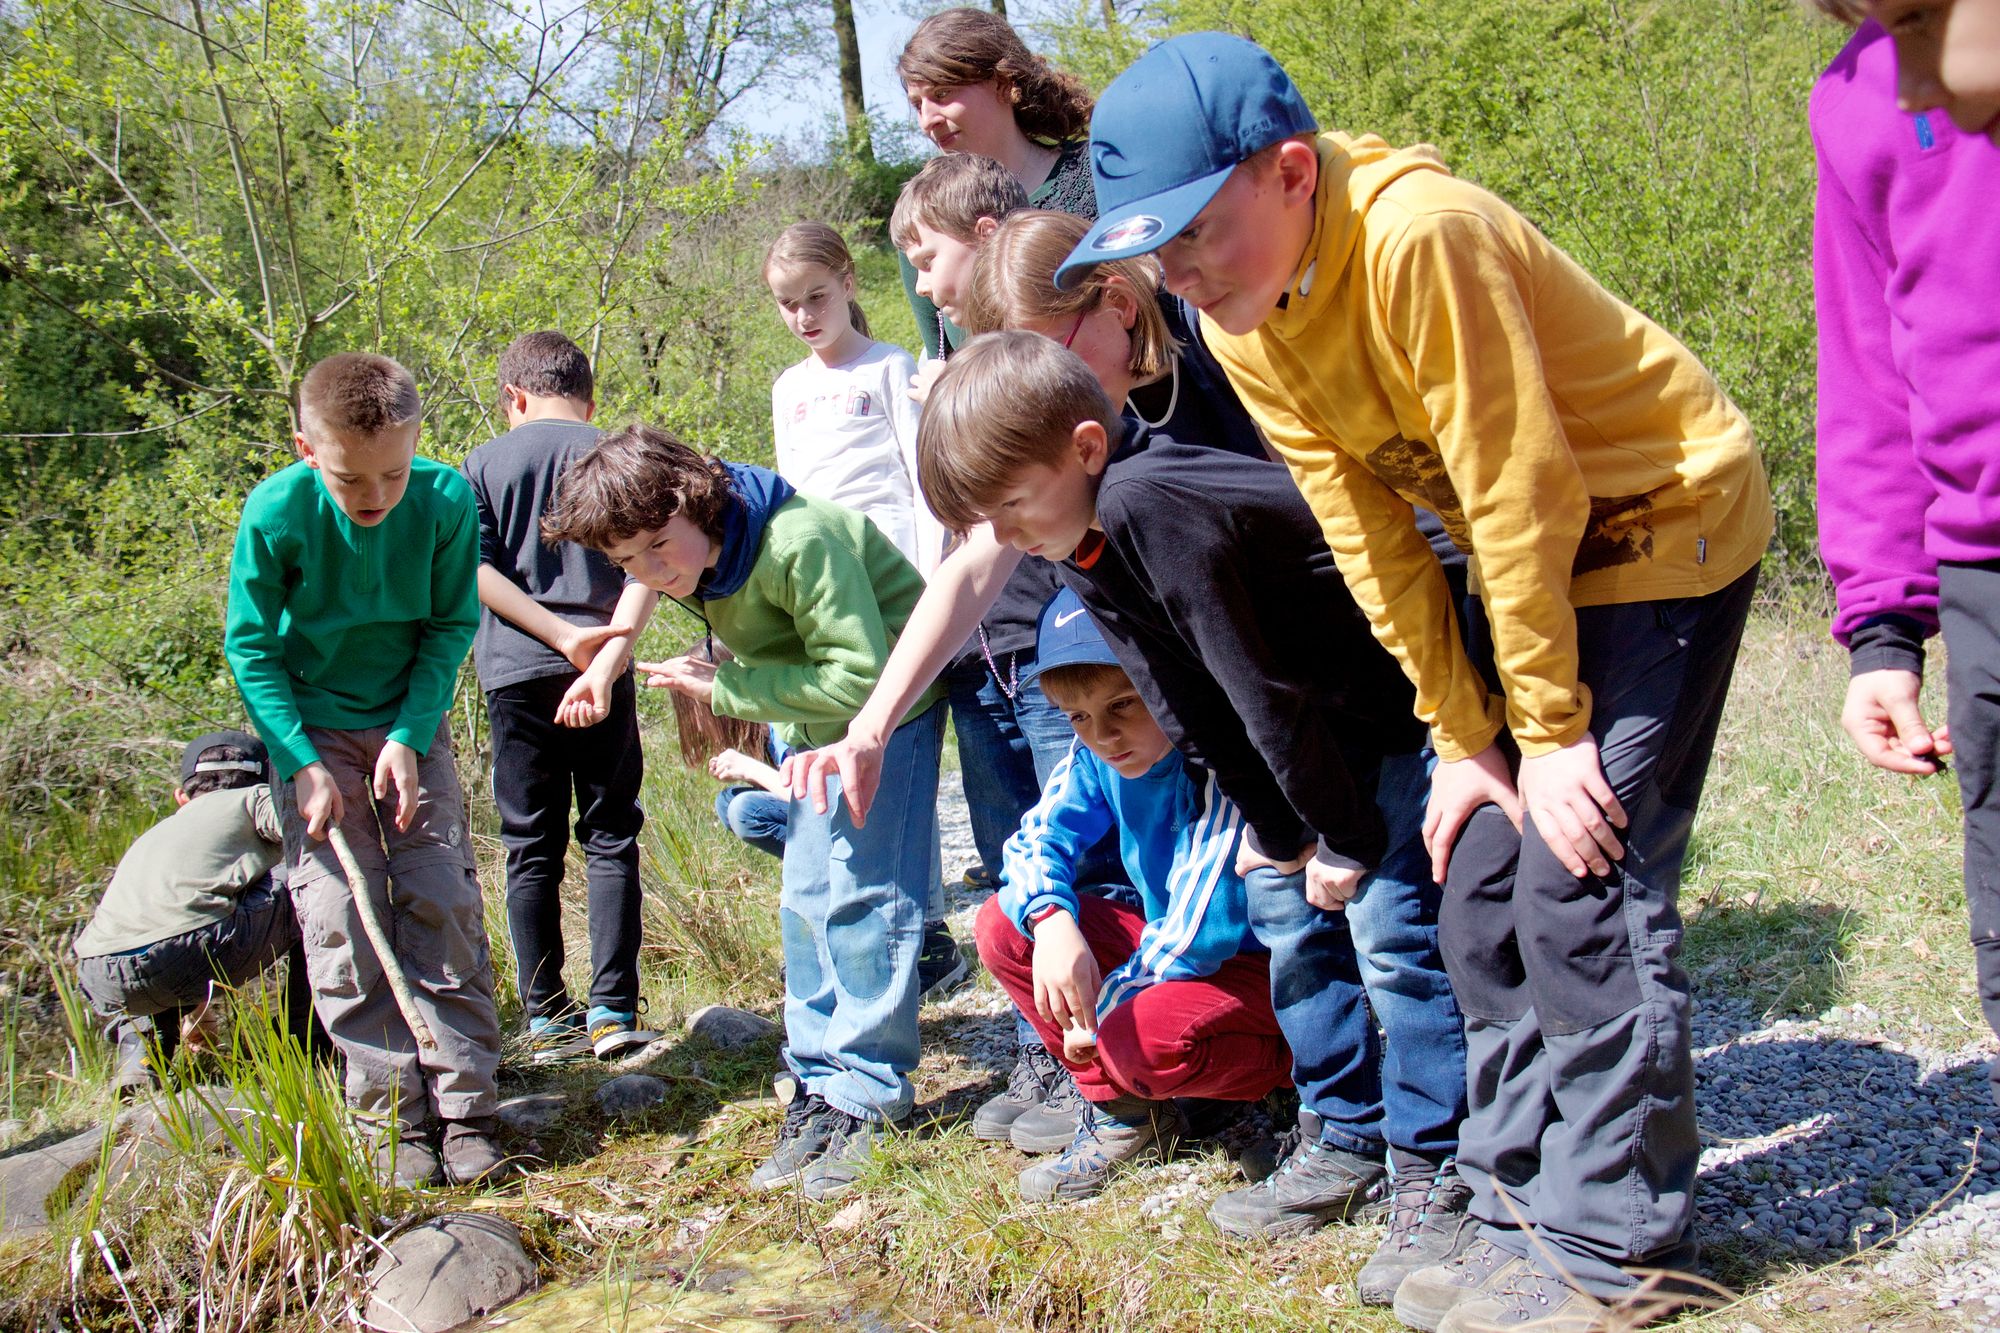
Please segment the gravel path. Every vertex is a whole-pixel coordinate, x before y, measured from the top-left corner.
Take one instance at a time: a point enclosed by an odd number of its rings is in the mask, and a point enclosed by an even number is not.
[[[1836,1008],[1814,1019],[1766,1022],[1743,1001],[1700,998],[1693,1021],[1702,1151],[1697,1202],[1698,1234],[1705,1249],[1729,1252],[1745,1263],[1820,1265],[1871,1250],[1840,1271],[1839,1284],[1856,1290],[1885,1284],[1918,1295],[1978,1328],[2000,1330],[2000,1124],[1985,1079],[1986,1046],[1976,1043],[1945,1049],[1910,1039],[1865,1005]],[[1003,1000],[988,983],[959,993],[930,1011],[960,1018],[958,1061],[1004,1072],[1012,1063],[1012,1029]],[[983,899],[954,881],[975,859],[959,774],[941,775],[940,817],[954,933],[969,949],[973,914]],[[1166,1193],[1179,1193],[1185,1182],[1161,1180]]]

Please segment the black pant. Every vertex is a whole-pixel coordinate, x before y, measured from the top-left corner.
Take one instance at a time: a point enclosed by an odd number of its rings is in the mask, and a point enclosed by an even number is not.
[[[572,791],[576,805],[575,833],[585,852],[592,970],[589,1004],[629,1015],[636,1011],[641,915],[638,836],[644,820],[638,800],[643,769],[632,676],[628,673],[615,685],[606,719],[581,730],[557,725],[554,712],[575,675],[547,677],[504,687],[487,694],[494,757],[494,791],[507,858],[507,909],[522,1002],[530,1017],[555,1017],[574,1009],[561,976],[564,955],[560,894],[569,839],[568,823]]]
[[[2000,791],[1996,791],[1996,767],[2000,767],[2000,562],[1979,565],[1947,564],[1940,565],[1940,620],[1949,655],[1947,674],[1949,721],[1962,800],[1964,824],[1964,876],[1980,1001],[1988,1023],[2000,1037]],[[1995,1102],[2000,1102],[2000,1055],[1988,1067]]]

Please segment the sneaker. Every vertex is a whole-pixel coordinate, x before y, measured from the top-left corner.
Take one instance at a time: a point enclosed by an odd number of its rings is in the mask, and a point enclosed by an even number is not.
[[[1238,1153],[1237,1164],[1246,1181],[1253,1186],[1271,1177],[1307,1138],[1318,1139],[1320,1126],[1316,1113],[1301,1109],[1291,1127],[1282,1134],[1260,1136]]]
[[[497,1119],[487,1116],[445,1121],[440,1154],[443,1168],[451,1183],[461,1186],[490,1185],[500,1183],[522,1173],[518,1160],[504,1153],[497,1142]]]
[[[991,892],[997,890],[999,883],[998,876],[983,864],[978,864],[965,869],[962,875],[961,884],[967,890],[975,892]]]
[[[118,1028],[111,1086],[118,1101],[129,1101],[149,1094],[160,1085],[149,1055],[149,1033],[126,1022]]]
[[[977,1139],[998,1142],[1009,1141],[1012,1124],[1023,1114],[1042,1105],[1055,1081],[1065,1073],[1043,1045],[1025,1044],[1018,1047],[1016,1064],[1010,1074],[1006,1089],[980,1105],[971,1118],[972,1135]]]
[[[802,1192],[809,1201],[818,1202],[837,1197],[851,1189],[872,1164],[876,1145],[890,1135],[906,1131],[910,1125],[907,1117],[900,1122],[866,1119],[828,1107],[825,1113],[827,1129],[824,1147],[818,1157],[805,1167],[802,1180]]]
[[[1393,1303],[1395,1317],[1406,1326],[1427,1333],[1434,1333],[1451,1310],[1505,1281],[1518,1268],[1526,1267],[1525,1261],[1482,1238],[1476,1238],[1455,1257],[1444,1262],[1421,1267],[1408,1274],[1397,1288]]]
[[[1050,1087],[1041,1105],[1023,1112],[1009,1127],[1008,1138],[1015,1148],[1025,1153],[1040,1154],[1064,1151],[1075,1137],[1086,1103],[1067,1069],[1058,1063],[1055,1068],[1057,1079]]]
[[[580,1015],[573,1012],[553,1017],[537,1016],[530,1019],[527,1043],[530,1064],[547,1065],[582,1059],[592,1054],[591,1042]]]
[[[1435,1333],[1498,1333],[1502,1330],[1531,1330],[1535,1333],[1601,1333],[1610,1327],[1608,1306],[1595,1298],[1524,1263],[1485,1291],[1457,1304],[1440,1320]],[[1643,1316],[1627,1319],[1628,1311],[1619,1312],[1619,1329],[1637,1328],[1647,1321]]]
[[[1378,1210],[1387,1185],[1387,1169],[1381,1161],[1332,1146],[1302,1132],[1300,1142],[1267,1179],[1220,1196],[1207,1212],[1209,1220],[1223,1234],[1235,1239],[1282,1239],[1306,1234],[1331,1222],[1362,1219]],[[1301,1114],[1301,1130],[1306,1128],[1305,1113]]]
[[[828,1131],[825,1118],[835,1113],[817,1094],[801,1091],[789,1102],[772,1154],[752,1172],[749,1182],[752,1187],[764,1191],[775,1191],[797,1183],[806,1166],[825,1149]]]
[[[969,976],[969,966],[945,924],[941,922],[926,923],[917,964],[919,999],[939,998],[962,986]]]
[[[442,1178],[439,1159],[430,1142],[430,1125],[403,1125],[395,1135],[384,1134],[378,1139],[374,1155],[375,1175],[383,1184],[404,1189],[422,1188],[438,1184]]]
[[[591,1052],[600,1060],[612,1060],[658,1040],[661,1034],[636,1026],[636,1014],[620,1012],[593,1006],[588,1017],[588,1039]]]
[[[1172,1147],[1175,1113],[1171,1103],[1124,1096],[1105,1103],[1087,1104],[1073,1139],[1058,1158],[1028,1167],[1017,1177],[1020,1196],[1028,1202],[1088,1198],[1102,1191],[1116,1169],[1151,1154],[1163,1156]]]
[[[1358,1275],[1357,1283],[1362,1304],[1389,1307],[1405,1277],[1420,1268],[1449,1261],[1473,1242],[1478,1226],[1468,1213],[1472,1191],[1456,1171],[1453,1157],[1436,1163],[1392,1148],[1390,1212],[1386,1237]]]

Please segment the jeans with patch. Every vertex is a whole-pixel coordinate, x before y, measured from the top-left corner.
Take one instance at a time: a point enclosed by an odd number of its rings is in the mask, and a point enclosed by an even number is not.
[[[789,800],[752,786],[730,786],[718,792],[715,803],[716,816],[734,835],[755,849],[775,858],[783,859],[789,826]]]
[[[884,750],[880,785],[865,825],[854,824],[835,779],[829,779],[825,814],[816,813],[810,801],[791,800],[780,904],[786,990],[786,1057],[806,1089],[845,1113],[872,1120],[900,1120],[913,1106],[911,1074],[919,1059],[917,970],[927,889],[934,863],[938,764],[945,710],[942,702],[895,730]]]
[[[1693,1198],[1698,1160],[1688,978],[1677,961],[1683,936],[1677,901],[1682,864],[1757,577],[1754,568],[1723,589],[1696,597],[1577,608],[1579,674],[1592,699],[1591,727],[1606,779],[1628,817],[1623,858],[1604,876],[1572,876],[1529,821],[1519,833],[1495,806],[1477,810],[1453,848],[1442,924],[1445,955],[1467,1024],[1471,1110],[1462,1131],[1461,1167],[1487,1240],[1605,1299],[1628,1295],[1641,1280],[1636,1269],[1688,1271],[1694,1265]],[[1467,647],[1479,654],[1488,639],[1478,623]]]
[[[1411,753],[1386,758],[1371,782],[1356,774],[1364,790],[1371,784],[1390,839],[1384,859],[1342,911],[1326,912],[1306,901],[1304,871],[1289,876],[1261,867],[1246,878],[1252,931],[1271,952],[1272,1006],[1293,1053],[1293,1076],[1303,1107],[1321,1116],[1323,1141],[1349,1151],[1380,1157],[1384,1143],[1433,1156],[1455,1152],[1466,1105],[1466,1048],[1461,1015],[1439,951],[1438,920],[1441,892],[1432,880],[1420,830],[1429,788],[1427,754]]]

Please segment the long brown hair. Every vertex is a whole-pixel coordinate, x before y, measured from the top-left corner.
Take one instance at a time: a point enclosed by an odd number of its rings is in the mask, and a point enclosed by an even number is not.
[[[675,720],[679,749],[685,765],[698,768],[724,749],[734,749],[752,758],[762,760],[768,752],[768,724],[725,717],[717,714],[709,705],[677,690],[669,690]],[[712,657],[709,651],[710,639],[695,641],[687,650],[688,656],[719,663],[731,659],[728,649],[715,643]]]
[[[762,272],[767,282],[773,267],[793,268],[805,265],[820,265],[838,277],[853,282],[856,276],[852,255],[842,237],[829,225],[816,221],[802,221],[786,228],[771,245],[765,256]],[[851,325],[864,336],[871,336],[867,318],[857,298],[850,296],[847,305]]]
[[[952,88],[978,84],[997,77],[1013,100],[1016,125],[1027,137],[1060,144],[1086,136],[1094,100],[1085,85],[1073,75],[1057,69],[1028,48],[1007,20],[987,10],[958,6],[924,18],[897,60],[898,77],[905,86]]]

